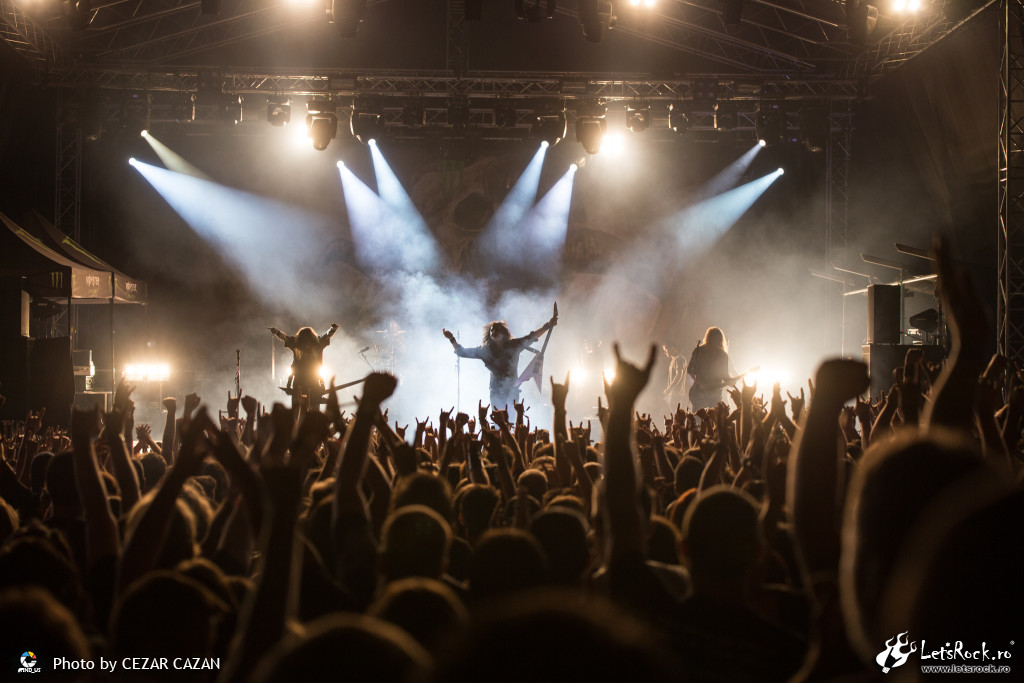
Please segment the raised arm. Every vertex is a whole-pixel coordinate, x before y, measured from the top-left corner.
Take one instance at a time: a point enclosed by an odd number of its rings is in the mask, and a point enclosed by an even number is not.
[[[969,432],[975,427],[973,410],[979,376],[985,367],[989,328],[982,301],[972,278],[955,267],[949,247],[945,240],[936,241],[935,250],[940,294],[945,310],[949,312],[949,327],[951,334],[951,352],[934,387],[934,399],[925,409],[922,421],[924,426],[941,425]]]
[[[284,635],[287,619],[296,612],[299,582],[294,575],[297,562],[296,526],[302,502],[303,479],[309,463],[315,458],[314,451],[326,436],[327,418],[315,410],[307,414],[300,426],[287,458],[284,453],[269,454],[260,463],[268,495],[270,519],[261,538],[262,566],[255,590],[248,597],[240,615],[236,642],[223,681],[243,681],[262,656]]]
[[[182,440],[182,446],[174,466],[166,473],[149,505],[141,514],[132,533],[126,539],[119,572],[118,586],[121,591],[154,567],[164,544],[177,498],[186,480],[198,472],[206,451],[202,437],[204,430],[215,428],[204,409],[199,412],[191,422]]]
[[[75,481],[82,504],[86,529],[87,564],[91,567],[101,558],[118,555],[120,551],[117,524],[111,511],[95,458],[94,442],[99,431],[99,414],[97,410],[86,411],[72,410],[72,444]]]
[[[330,329],[319,337],[319,339],[321,346],[325,346],[329,344],[331,339],[340,327],[337,323],[332,323]]]
[[[396,377],[383,373],[372,373],[366,378],[363,394],[353,420],[347,431],[336,473],[332,517],[332,526],[339,567],[344,573],[340,577],[345,585],[357,595],[369,600],[375,587],[376,574],[375,563],[375,543],[370,525],[371,519],[361,489],[364,472],[367,465],[370,433],[381,404],[393,393],[397,385]]]
[[[104,414],[104,427],[99,439],[108,446],[114,470],[115,477],[121,492],[122,502],[122,509],[127,512],[140,500],[140,487],[135,469],[132,464],[128,445],[123,438],[123,430],[127,415],[115,408],[113,412]]]
[[[644,554],[643,528],[639,498],[639,486],[633,440],[632,421],[636,399],[649,380],[656,356],[656,346],[651,345],[646,367],[640,368],[623,360],[617,342],[613,347],[617,362],[614,382],[608,387],[609,417],[605,445],[605,495],[609,558],[628,553]]]
[[[803,427],[792,449],[796,459],[789,467],[788,500],[793,520],[793,529],[808,572],[812,575],[823,572],[833,576],[838,567],[839,543],[837,512],[840,461],[846,454],[841,450],[838,418],[844,403],[865,391],[869,385],[867,366],[857,361],[834,359],[825,361],[818,370],[815,383],[816,390]]]

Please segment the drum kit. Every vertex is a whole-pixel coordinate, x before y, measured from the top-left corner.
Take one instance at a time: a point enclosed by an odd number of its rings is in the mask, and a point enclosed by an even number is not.
[[[404,336],[406,331],[401,329],[396,320],[391,320],[384,329],[374,331],[373,334],[378,335],[379,342],[365,347],[358,352],[372,371],[383,371],[397,376],[400,363],[405,351]]]

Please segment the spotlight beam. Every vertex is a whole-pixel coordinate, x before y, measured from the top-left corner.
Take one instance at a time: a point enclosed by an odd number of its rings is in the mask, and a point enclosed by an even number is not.
[[[272,303],[294,307],[309,301],[309,274],[316,271],[322,259],[322,235],[329,221],[321,216],[278,202],[199,178],[161,168],[132,159],[130,163],[192,229],[210,245],[215,253],[233,266],[243,277],[253,291]]]
[[[157,139],[150,133],[145,130],[140,134],[159,157],[161,161],[168,170],[201,179],[207,180],[211,180],[206,174],[183,158]]]
[[[778,169],[772,173],[701,202],[680,212],[669,221],[674,228],[679,244],[685,246],[692,256],[705,253],[724,233],[728,231],[757,200],[783,173],[783,169]]]
[[[487,224],[480,238],[480,247],[482,252],[494,257],[497,261],[502,261],[504,256],[516,252],[521,241],[518,228],[527,215],[536,200],[541,173],[548,146],[547,142],[542,142],[539,149]]]
[[[576,169],[574,163],[530,211],[523,219],[515,235],[517,246],[503,255],[511,264],[537,271],[547,270],[554,276],[566,240]]]
[[[753,161],[762,148],[759,141],[738,159],[710,179],[700,191],[700,198],[707,198],[722,194],[734,186]]]
[[[380,198],[388,208],[396,224],[396,235],[401,241],[399,248],[412,249],[417,252],[415,256],[420,262],[419,266],[421,270],[432,271],[439,265],[440,259],[436,243],[430,230],[380,150],[376,141],[371,139],[369,145]]]
[[[357,256],[364,265],[375,270],[415,272],[429,272],[438,266],[439,256],[436,244],[430,234],[409,223],[340,161],[338,167]]]

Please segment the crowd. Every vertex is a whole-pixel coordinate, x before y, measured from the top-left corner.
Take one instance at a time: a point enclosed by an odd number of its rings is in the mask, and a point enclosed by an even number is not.
[[[991,334],[973,285],[938,245],[939,282],[953,342],[946,362],[932,366],[912,350],[883,400],[864,398],[870,381],[864,363],[827,359],[799,397],[744,384],[715,406],[661,416],[635,413],[636,399],[649,383],[656,349],[639,365],[620,356],[599,412],[600,427],[568,423],[565,408],[571,382],[550,382],[555,421],[549,426],[527,426],[522,403],[507,411],[480,405],[475,415],[442,410],[409,429],[390,425],[385,404],[397,381],[383,372],[367,376],[353,416],[344,414],[332,390],[325,405],[274,406],[268,413],[253,397],[232,397],[217,422],[196,395],[168,400],[162,434],[132,420],[131,386],[119,385],[111,413],[74,411],[68,431],[41,429],[41,415],[32,414],[0,453],[0,678],[12,681],[21,669],[78,680],[157,681],[574,681],[844,681],[926,677],[922,664],[1017,666],[1022,608],[1024,494],[1020,490],[1024,381],[1002,357],[987,358]]]

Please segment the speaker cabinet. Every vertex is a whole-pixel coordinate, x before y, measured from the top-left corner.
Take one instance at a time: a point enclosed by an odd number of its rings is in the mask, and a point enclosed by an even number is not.
[[[6,335],[0,338],[0,393],[7,399],[0,409],[0,420],[24,420],[29,406],[29,354],[34,340],[20,335]]]
[[[862,347],[862,359],[869,366],[870,384],[870,390],[873,397],[880,393],[886,394],[893,383],[893,371],[903,365],[908,350],[915,349],[922,351],[925,360],[931,362],[938,362],[944,359],[946,355],[944,348],[937,345],[912,345],[866,344]]]
[[[70,338],[66,337],[35,340],[29,355],[29,407],[35,411],[45,406],[47,411],[44,417],[44,425],[70,426],[70,412],[75,393],[75,385],[73,369]]]
[[[900,344],[901,338],[900,285],[869,285],[867,293],[868,311],[868,328],[867,343],[872,344]]]

